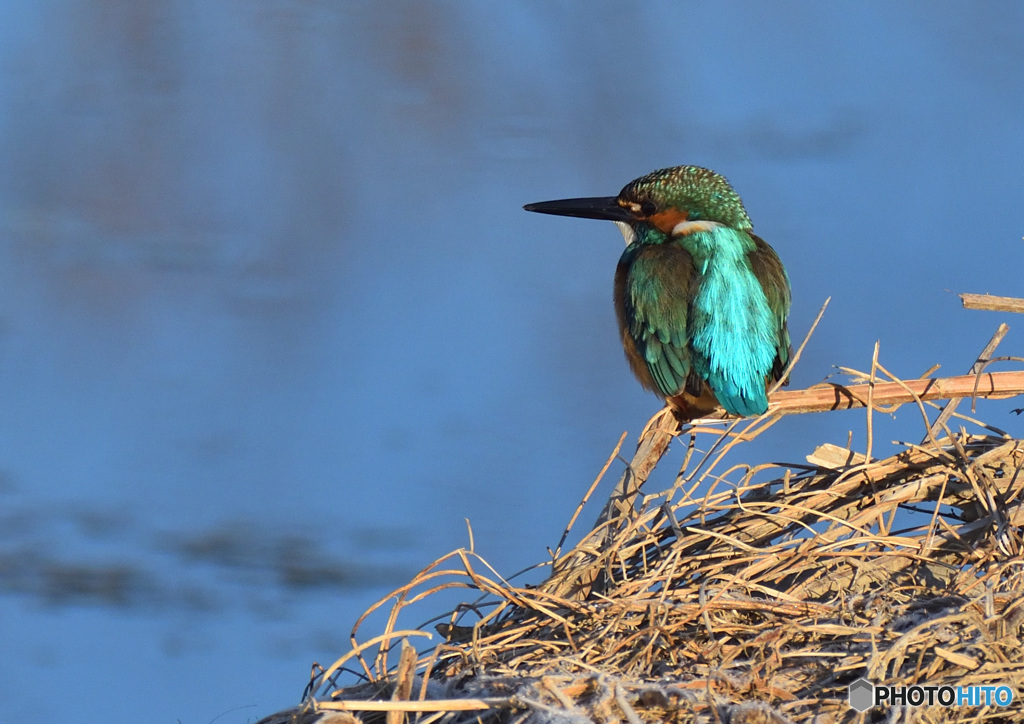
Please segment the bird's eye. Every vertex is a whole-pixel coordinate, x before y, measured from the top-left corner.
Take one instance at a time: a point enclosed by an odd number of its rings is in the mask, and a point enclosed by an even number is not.
[[[651,201],[647,200],[640,203],[640,210],[641,214],[645,217],[649,217],[655,214],[657,209],[656,205]]]

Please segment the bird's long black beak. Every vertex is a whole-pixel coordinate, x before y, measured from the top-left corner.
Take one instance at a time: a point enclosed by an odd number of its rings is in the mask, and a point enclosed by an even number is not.
[[[617,221],[627,221],[632,218],[628,211],[619,205],[616,197],[594,197],[590,198],[565,199],[526,204],[523,208],[528,211],[556,215],[584,218]]]

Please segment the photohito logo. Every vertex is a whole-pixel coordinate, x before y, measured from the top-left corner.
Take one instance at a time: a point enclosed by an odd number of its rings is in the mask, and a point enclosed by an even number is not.
[[[894,706],[910,706],[937,705],[945,707],[958,706],[1008,706],[1013,700],[1015,692],[1007,685],[965,686],[939,686],[923,685],[901,686],[876,686],[864,678],[859,678],[849,686],[849,706],[860,713],[873,706],[889,705]]]

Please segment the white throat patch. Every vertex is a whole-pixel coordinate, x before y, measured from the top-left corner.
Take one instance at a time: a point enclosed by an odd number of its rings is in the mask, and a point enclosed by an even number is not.
[[[637,238],[636,233],[630,224],[622,221],[614,221],[613,223],[618,227],[624,239],[627,246],[636,242]]]

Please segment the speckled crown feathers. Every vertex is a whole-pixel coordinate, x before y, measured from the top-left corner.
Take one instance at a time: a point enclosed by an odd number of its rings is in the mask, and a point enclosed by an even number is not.
[[[715,221],[740,230],[748,230],[753,227],[739,196],[723,176],[709,169],[696,166],[678,166],[654,171],[627,184],[618,195],[620,199],[636,202],[652,201],[660,207],[675,207],[689,211],[689,219]]]

